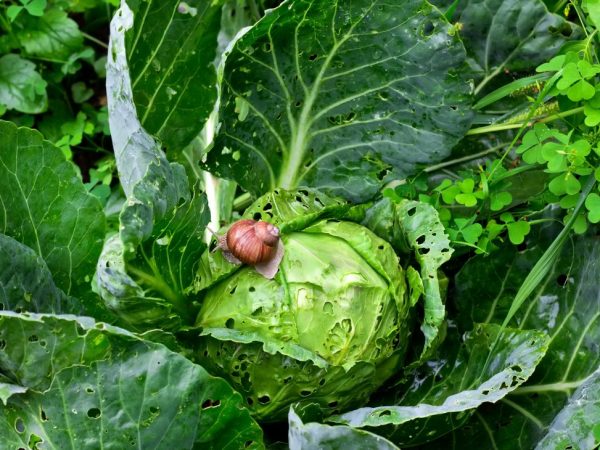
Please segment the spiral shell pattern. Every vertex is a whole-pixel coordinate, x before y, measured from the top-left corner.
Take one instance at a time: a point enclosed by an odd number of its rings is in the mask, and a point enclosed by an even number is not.
[[[229,252],[243,263],[250,265],[255,265],[269,260],[274,256],[279,238],[279,229],[274,225],[264,221],[244,220],[240,220],[232,225],[227,233],[226,238],[227,245]]]

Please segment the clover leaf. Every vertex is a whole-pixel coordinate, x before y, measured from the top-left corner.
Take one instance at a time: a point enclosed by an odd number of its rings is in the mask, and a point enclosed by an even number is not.
[[[509,213],[503,213],[500,217],[506,224],[509,239],[514,245],[518,245],[524,242],[525,237],[529,234],[531,227],[529,223],[523,220],[515,221],[513,216]]]
[[[509,192],[503,191],[504,192],[492,193],[490,196],[490,209],[493,211],[499,211],[512,202],[512,196]]]
[[[585,206],[588,211],[588,220],[592,223],[596,223],[600,222],[600,195],[594,193],[590,193],[587,197],[585,202]]]
[[[454,221],[457,227],[456,229],[450,228],[447,230],[450,236],[453,241],[457,241],[460,234],[463,236],[464,241],[470,244],[475,244],[481,235],[483,231],[483,227],[478,223],[473,223],[477,216],[473,216],[470,218],[455,218]]]
[[[548,187],[551,192],[556,195],[562,195],[566,194],[571,195],[577,194],[581,189],[581,185],[578,179],[571,173],[567,172],[566,174],[562,174],[553,179],[549,184]]]

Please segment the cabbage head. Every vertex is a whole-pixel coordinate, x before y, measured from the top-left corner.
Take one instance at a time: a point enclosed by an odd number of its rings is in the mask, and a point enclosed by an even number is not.
[[[413,306],[424,285],[416,270],[403,263],[390,243],[359,222],[369,223],[364,205],[355,207],[308,190],[296,192],[276,191],[261,198],[245,212],[244,217],[270,221],[280,228],[285,251],[278,273],[273,280],[266,279],[251,266],[236,266],[227,262],[219,252],[206,252],[203,256],[195,288],[200,297],[201,307],[195,324],[202,329],[196,350],[199,362],[214,374],[223,376],[243,395],[248,406],[259,420],[268,421],[284,420],[291,405],[297,407],[317,405],[322,413],[327,415],[365,404],[371,395],[404,365],[414,321]]]

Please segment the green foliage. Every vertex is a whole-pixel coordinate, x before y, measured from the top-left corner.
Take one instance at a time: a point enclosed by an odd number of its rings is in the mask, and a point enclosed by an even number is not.
[[[260,195],[277,187],[292,189],[302,186],[310,186],[358,202],[371,199],[388,180],[413,174],[416,164],[437,162],[447,156],[451,148],[464,134],[472,118],[464,49],[458,37],[448,34],[449,25],[440,13],[427,2],[416,0],[393,5],[382,1],[296,1],[289,2],[289,8],[277,8],[237,41],[229,51],[223,69],[220,109],[221,125],[205,167],[220,176],[234,180],[254,195]]]
[[[600,220],[600,56],[597,25],[600,17],[597,1],[509,0],[422,1],[286,0],[161,1],[115,0],[6,0],[0,7],[0,122],[0,307],[0,363],[0,442],[15,448],[57,447],[258,448],[281,445],[283,425],[259,427],[256,422],[289,418],[289,447],[364,448],[592,448],[600,442],[598,423],[598,224]],[[254,268],[230,263],[209,236],[238,217],[267,220],[279,226],[285,253],[275,279],[264,279]],[[200,168],[231,179],[220,181]]]

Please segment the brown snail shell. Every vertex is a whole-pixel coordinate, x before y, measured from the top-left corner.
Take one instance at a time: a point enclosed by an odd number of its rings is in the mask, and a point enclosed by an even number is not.
[[[264,276],[268,278],[273,278],[277,271],[283,255],[283,245],[280,238],[279,229],[274,225],[267,222],[246,219],[235,222],[224,237],[223,235],[219,240],[218,246],[223,250],[223,254],[226,259],[231,262],[237,264],[243,263],[255,266],[256,270]]]

